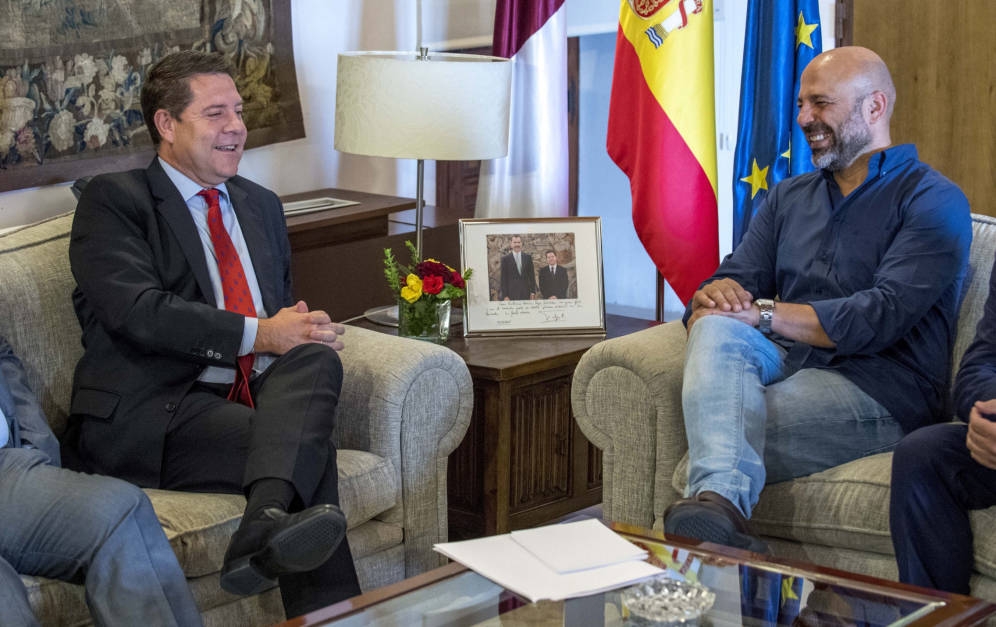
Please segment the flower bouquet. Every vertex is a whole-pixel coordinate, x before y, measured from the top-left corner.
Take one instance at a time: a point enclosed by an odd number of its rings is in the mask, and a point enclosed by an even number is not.
[[[410,266],[404,266],[397,261],[389,248],[385,250],[385,276],[391,289],[398,295],[399,309],[399,335],[440,342],[445,342],[449,334],[449,321],[451,300],[463,298],[466,292],[466,282],[472,275],[472,269],[466,269],[462,275],[451,267],[433,259],[421,260],[417,250],[410,241],[405,241],[412,260]]]

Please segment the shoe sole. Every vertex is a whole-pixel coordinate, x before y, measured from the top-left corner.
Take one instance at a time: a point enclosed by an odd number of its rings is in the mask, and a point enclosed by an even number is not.
[[[271,564],[283,572],[301,572],[313,570],[326,562],[338,547],[345,535],[345,519],[337,512],[330,510],[321,515],[304,521],[299,524],[280,531],[272,536],[266,548],[260,555],[260,561]]]
[[[269,578],[252,566],[250,556],[245,556],[229,563],[223,567],[220,577],[220,585],[222,589],[229,593],[241,596],[250,596],[260,593],[277,585],[276,579]]]
[[[758,538],[738,531],[730,520],[721,514],[697,507],[688,509],[685,513],[679,510],[674,511],[665,519],[665,533],[677,535],[736,548],[744,549],[758,553],[767,554],[769,550],[766,544]]]
[[[270,564],[278,571],[277,575],[314,570],[326,562],[333,554],[345,536],[345,519],[337,512],[330,510],[320,515],[307,520],[273,535],[262,550],[233,561],[222,570],[220,581],[221,588],[233,594],[244,596],[254,595],[277,585],[276,577],[271,577],[264,573],[260,564]]]

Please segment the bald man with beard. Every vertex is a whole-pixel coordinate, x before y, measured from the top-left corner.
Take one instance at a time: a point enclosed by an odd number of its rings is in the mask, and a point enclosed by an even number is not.
[[[819,55],[803,70],[796,119],[804,132],[818,170],[781,181],[766,195],[743,240],[693,296],[683,318],[688,330],[683,386],[683,413],[689,445],[689,470],[686,497],[665,511],[665,532],[762,552],[768,547],[750,531],[748,520],[765,484],[803,476],[871,454],[891,450],[903,436],[943,414],[959,300],[971,239],[970,206],[959,188],[920,160],[913,145],[892,145],[889,125],[897,94],[887,67],[878,55],[863,47],[842,47]]]

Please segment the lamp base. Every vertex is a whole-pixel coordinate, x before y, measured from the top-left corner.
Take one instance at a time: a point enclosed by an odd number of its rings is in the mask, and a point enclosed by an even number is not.
[[[363,317],[376,324],[393,327],[398,327],[399,323],[399,310],[397,304],[381,306],[368,309],[364,312]]]

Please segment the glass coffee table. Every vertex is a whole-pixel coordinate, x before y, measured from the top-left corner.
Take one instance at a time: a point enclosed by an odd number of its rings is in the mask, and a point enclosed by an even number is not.
[[[562,625],[585,627],[629,627],[672,624],[725,626],[828,625],[882,626],[891,625],[974,625],[996,614],[996,605],[975,598],[930,590],[798,562],[783,560],[696,541],[682,542],[659,533],[616,523],[611,528],[624,537],[648,550],[650,561],[677,579],[705,586],[716,595],[714,603],[697,621],[666,623],[647,622],[629,610],[623,602],[623,589],[565,601],[531,603],[455,562],[421,575],[361,595],[284,623],[285,627],[324,625],[353,626],[494,627]]]

